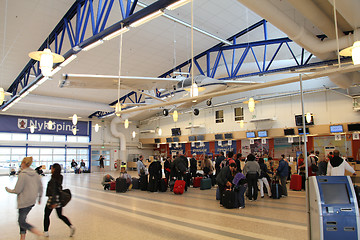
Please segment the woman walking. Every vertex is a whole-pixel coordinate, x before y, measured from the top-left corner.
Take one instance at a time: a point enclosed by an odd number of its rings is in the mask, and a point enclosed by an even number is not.
[[[42,236],[43,234],[30,224],[26,222],[27,215],[35,204],[38,197],[38,203],[40,204],[43,191],[41,180],[39,176],[36,171],[30,168],[33,161],[33,157],[25,157],[22,161],[21,166],[21,170],[18,176],[18,180],[14,189],[5,188],[7,192],[17,194],[18,211],[19,211],[18,221],[20,229],[20,240],[24,240],[26,236],[26,231],[28,230],[37,235]]]
[[[44,236],[48,237],[49,235],[48,231],[50,223],[50,215],[53,209],[56,208],[56,211],[58,216],[65,224],[69,226],[70,230],[70,237],[74,236],[75,231],[75,227],[71,224],[69,220],[66,216],[62,215],[62,211],[63,207],[61,205],[59,197],[60,191],[61,189],[62,191],[62,185],[63,177],[61,174],[61,166],[56,163],[52,165],[51,171],[52,175],[50,180],[48,183],[46,192],[46,196],[48,196],[49,197],[44,211]]]

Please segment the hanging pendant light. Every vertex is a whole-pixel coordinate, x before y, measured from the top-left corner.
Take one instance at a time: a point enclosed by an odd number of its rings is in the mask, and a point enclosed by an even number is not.
[[[129,127],[129,121],[127,118],[124,123],[125,130],[126,129]]]
[[[312,115],[309,111],[306,115],[306,121],[307,123],[311,123],[312,117]]]
[[[118,101],[118,103],[116,103],[115,108],[115,112],[116,116],[120,117],[121,113],[120,114],[121,110],[121,105]]]
[[[35,129],[35,127],[32,123],[32,125],[30,125],[30,133],[34,133]]]
[[[244,120],[241,120],[240,123],[240,128],[243,128],[244,126]]]
[[[134,130],[132,133],[132,138],[135,138],[136,136],[136,132]]]
[[[4,101],[6,95],[11,95],[11,93],[5,92],[6,91],[2,88],[0,88],[0,105],[2,105]]]
[[[198,95],[198,87],[196,83],[194,82],[191,87],[190,96],[193,97],[197,97]]]
[[[158,130],[158,135],[161,136],[162,134],[162,129],[160,127]]]
[[[248,102],[248,107],[250,112],[254,112],[255,108],[255,102],[253,98],[250,98]]]
[[[53,126],[53,122],[51,120],[49,121],[47,126],[48,130],[52,130]]]
[[[97,123],[94,128],[95,128],[95,132],[98,132],[99,130],[99,125]]]
[[[72,121],[73,125],[76,125],[78,121],[78,118],[77,114],[74,114],[72,117]]]
[[[178,121],[178,113],[176,109],[173,113],[173,121],[176,122]]]
[[[58,54],[54,53],[52,53],[50,49],[47,48],[42,51],[37,51],[29,53],[29,57],[35,60],[40,61],[40,68],[43,76],[48,77],[52,75],[51,73],[54,62],[55,63],[63,62],[65,60],[64,57]]]
[[[76,126],[74,126],[72,130],[73,135],[76,135],[77,131]]]
[[[342,56],[351,56],[354,65],[360,64],[360,41],[355,41],[352,46],[342,50],[338,53]]]

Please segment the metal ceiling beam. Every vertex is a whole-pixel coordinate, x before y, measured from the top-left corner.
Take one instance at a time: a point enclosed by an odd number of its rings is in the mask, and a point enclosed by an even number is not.
[[[137,1],[127,0],[127,4],[125,8],[122,0],[119,0],[120,8],[113,8],[114,0],[99,0],[96,5],[93,0],[77,0],[71,7],[39,48],[38,51],[42,51],[46,48],[52,49],[55,53],[63,55],[66,59],[80,51],[81,49],[126,26],[156,11],[164,8],[178,0],[159,0],[145,8],[134,13],[134,11]],[[33,85],[40,81],[43,77],[40,70],[40,62],[31,59],[10,86],[7,91],[12,93],[14,97],[19,95],[19,93],[29,85],[28,78],[29,75],[34,75],[37,77],[30,83]],[[110,12],[118,11],[120,21],[108,27],[108,20]],[[65,38],[70,44],[71,48],[63,54],[63,45]],[[0,105],[1,111],[16,99],[11,99]],[[91,24],[90,31],[88,27],[89,20]],[[84,35],[91,36],[85,39]],[[57,64],[54,67],[61,65]]]

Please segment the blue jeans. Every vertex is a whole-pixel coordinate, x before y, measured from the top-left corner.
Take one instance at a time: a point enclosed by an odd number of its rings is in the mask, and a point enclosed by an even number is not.
[[[245,185],[241,185],[239,186],[239,190],[240,191],[236,192],[235,199],[235,208],[244,207],[245,205],[245,200],[244,195],[246,191],[247,187],[247,184],[243,184]]]
[[[18,221],[20,229],[20,234],[26,234],[26,230],[29,230],[33,228],[33,226],[27,223],[26,220],[28,214],[34,205],[24,208],[20,208],[18,211],[19,211]]]

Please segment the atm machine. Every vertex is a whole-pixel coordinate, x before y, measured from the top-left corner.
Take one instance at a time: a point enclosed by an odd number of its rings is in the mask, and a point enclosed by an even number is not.
[[[309,178],[309,201],[310,217],[311,239],[337,239],[360,239],[359,214],[358,204],[352,182],[349,176],[313,176]]]

